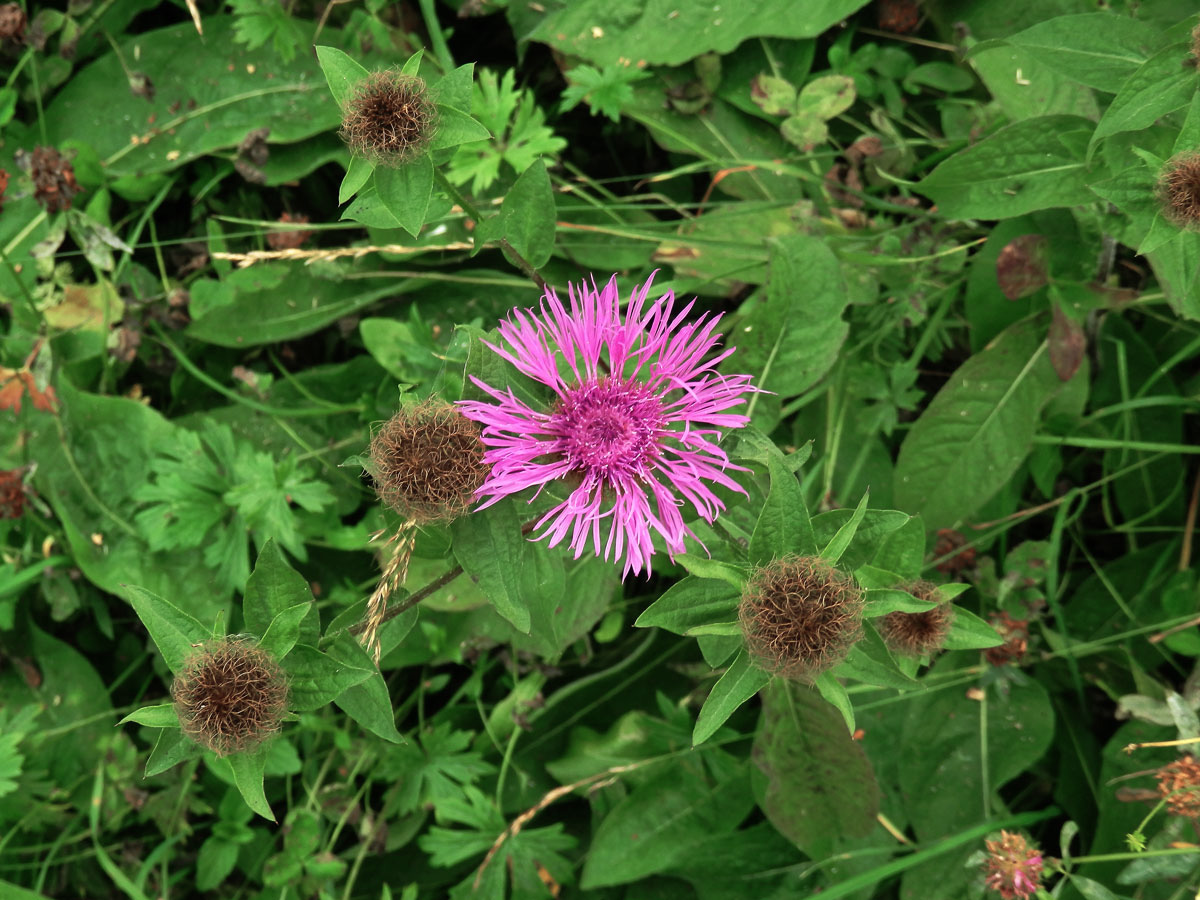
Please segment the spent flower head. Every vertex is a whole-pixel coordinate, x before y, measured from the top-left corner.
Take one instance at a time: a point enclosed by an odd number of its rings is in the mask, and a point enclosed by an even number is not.
[[[939,604],[931,609],[913,613],[898,611],[887,614],[875,623],[884,641],[893,651],[909,656],[924,656],[941,650],[953,622],[954,610],[953,605],[937,600],[936,585],[927,581],[917,581],[905,586],[905,590],[917,598]]]
[[[230,636],[200,644],[173,681],[172,692],[175,708],[184,734],[221,756],[251,750],[279,731],[287,710],[288,686],[284,673],[273,656],[246,637]]]
[[[398,166],[411,161],[424,152],[431,142],[436,130],[437,108],[427,95],[425,81],[419,77],[390,70],[371,73],[357,85],[343,107],[343,121],[340,133],[352,152],[380,165]]]
[[[1176,155],[1168,161],[1159,180],[1158,189],[1160,203],[1164,216],[1180,228],[1195,229],[1200,228],[1200,152],[1193,151]]]
[[[569,287],[569,308],[548,288],[539,310],[517,310],[499,326],[501,345],[492,348],[523,374],[549,387],[556,396],[548,406],[530,406],[507,388],[472,380],[492,401],[460,401],[464,414],[484,425],[485,460],[493,469],[479,491],[486,507],[511,494],[565,479],[571,493],[536,523],[551,547],[568,538],[577,558],[591,545],[597,555],[624,561],[624,574],[649,571],[656,533],[671,555],[685,551],[684,537],[694,535],[684,522],[681,508],[686,502],[705,522],[712,522],[725,507],[710,485],[745,492],[726,472],[735,468],[719,445],[723,429],[744,427],[749,417],[732,411],[754,390],[747,375],[723,375],[716,368],[733,350],[719,350],[718,316],[688,319],[693,303],[678,307],[672,292],[648,302],[652,278],[632,292],[623,316],[615,275],[602,290],[586,283]]]
[[[809,682],[843,660],[861,633],[862,593],[854,582],[825,561],[814,557],[789,556],[775,560],[754,570],[744,588],[739,610],[739,618],[749,652],[759,666],[772,673]]]
[[[450,404],[434,398],[401,409],[378,429],[370,444],[368,469],[375,481],[377,493],[382,501],[401,515],[419,524],[451,521],[468,510],[487,473],[479,426]]]
[[[998,893],[1005,900],[1024,899],[1033,895],[1039,888],[1043,874],[1043,860],[1041,852],[1036,846],[1031,845],[1023,835],[1001,831],[1001,839],[985,841],[989,858],[984,863],[985,881],[987,888]]]
[[[1157,773],[1159,794],[1165,799],[1168,810],[1175,815],[1196,819],[1200,817],[1200,763],[1194,755],[1186,754],[1160,769]]]

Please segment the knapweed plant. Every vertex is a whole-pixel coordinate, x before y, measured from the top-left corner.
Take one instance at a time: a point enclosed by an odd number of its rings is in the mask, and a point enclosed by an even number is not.
[[[1184,0],[700,2],[520,0],[30,4],[0,6],[0,898],[315,900],[744,900],[748,898],[1175,900],[1200,892],[1200,588],[1195,559],[1200,475],[1200,15]]]

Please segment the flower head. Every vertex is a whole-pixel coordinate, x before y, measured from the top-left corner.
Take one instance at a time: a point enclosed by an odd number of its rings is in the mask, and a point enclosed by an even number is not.
[[[428,147],[434,135],[437,107],[426,95],[426,82],[419,77],[388,70],[373,73],[360,82],[344,105],[341,135],[353,153],[381,165],[399,166],[416,158]]]
[[[569,310],[549,288],[539,310],[516,311],[498,327],[503,345],[492,348],[522,373],[550,388],[556,396],[547,408],[533,407],[511,391],[472,380],[495,402],[461,401],[463,414],[484,424],[485,460],[493,469],[479,491],[486,507],[508,495],[564,478],[573,486],[569,495],[536,523],[552,547],[568,537],[577,558],[591,544],[596,554],[625,560],[624,573],[649,571],[655,533],[671,554],[683,552],[685,535],[692,535],[679,509],[686,501],[704,521],[711,522],[725,508],[710,484],[745,493],[726,472],[734,467],[718,444],[723,429],[746,426],[749,417],[732,412],[752,390],[749,375],[721,375],[716,368],[734,350],[717,351],[719,316],[686,320],[693,304],[678,308],[671,292],[649,303],[650,280],[633,291],[623,317],[615,275],[602,290],[586,284],[571,286]]]
[[[1158,188],[1163,215],[1181,228],[1196,229],[1200,224],[1200,152],[1182,153],[1168,161],[1159,182]]]
[[[984,865],[986,887],[1000,894],[1006,900],[1031,897],[1037,890],[1042,878],[1043,862],[1041,852],[1036,846],[1030,845],[1025,837],[1019,834],[1001,831],[1001,839],[985,841],[989,856]]]
[[[1159,793],[1166,801],[1167,807],[1172,814],[1195,819],[1200,817],[1200,763],[1194,755],[1187,754],[1160,769],[1157,774]]]
[[[875,623],[885,643],[894,651],[909,656],[924,656],[941,650],[953,622],[954,610],[951,604],[937,601],[936,585],[926,581],[918,581],[904,587],[908,592],[920,599],[938,603],[934,608],[914,613],[898,611],[887,614]]]
[[[468,510],[486,474],[479,428],[452,405],[438,400],[428,400],[400,410],[376,432],[369,449],[370,469],[380,499],[399,513],[419,524],[450,521]]]
[[[287,707],[288,687],[284,674],[272,655],[247,639],[232,636],[203,643],[185,662],[172,687],[175,708],[184,734],[220,755],[251,750],[279,731]]]
[[[74,197],[82,190],[77,183],[72,165],[65,156],[52,147],[35,147],[31,154],[22,154],[18,159],[18,163],[27,170],[33,180],[35,200],[43,206],[47,212],[52,213],[70,209]]]
[[[775,560],[754,570],[744,589],[739,611],[739,617],[749,653],[762,669],[790,678],[811,681],[843,660],[861,633],[862,594],[853,581],[819,558],[791,556]]]

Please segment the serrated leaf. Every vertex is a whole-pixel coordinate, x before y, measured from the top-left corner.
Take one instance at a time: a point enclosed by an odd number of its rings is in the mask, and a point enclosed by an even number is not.
[[[712,737],[737,709],[754,696],[771,681],[771,675],[752,663],[748,654],[741,650],[708,695],[698,716],[692,736],[693,746],[698,746]]]
[[[123,589],[139,618],[150,634],[169,669],[176,674],[182,669],[186,660],[194,651],[194,646],[204,642],[211,636],[210,630],[193,617],[164,599],[140,587],[125,585]]]
[[[535,268],[541,267],[550,259],[555,241],[557,215],[552,187],[543,161],[539,160],[526,169],[505,197],[499,214],[480,224],[476,246],[495,240],[504,240],[526,261]]]

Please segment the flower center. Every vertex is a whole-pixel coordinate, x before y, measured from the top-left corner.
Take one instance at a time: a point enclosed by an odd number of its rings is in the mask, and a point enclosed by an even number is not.
[[[576,385],[563,397],[552,417],[551,424],[561,436],[561,450],[574,468],[589,470],[602,477],[615,473],[639,473],[658,453],[658,434],[664,423],[661,405],[658,397],[644,385],[636,381],[624,382],[614,378]]]

